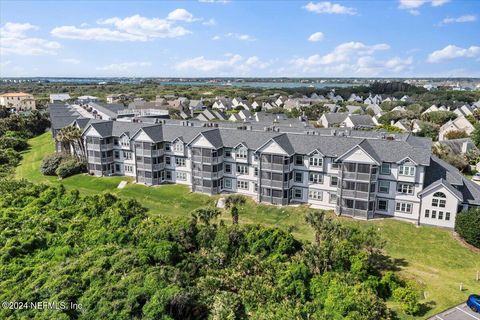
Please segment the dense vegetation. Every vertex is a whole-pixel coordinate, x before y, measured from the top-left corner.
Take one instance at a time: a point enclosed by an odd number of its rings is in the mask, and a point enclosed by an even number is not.
[[[385,299],[395,299],[406,313],[419,312],[417,292],[389,270],[394,267],[378,248],[381,243],[375,233],[341,225],[319,212],[308,214],[307,221],[315,230],[316,242],[312,244],[299,242],[290,234],[280,229],[259,226],[215,223],[220,210],[208,207],[197,209],[190,218],[172,220],[162,215],[152,216],[135,200],[121,200],[109,194],[83,197],[76,191],[67,191],[61,186],[54,187],[4,180],[0,186],[0,300],[15,301],[67,301],[82,304],[82,310],[45,311],[41,313],[33,310],[16,311],[15,317],[46,319],[243,319],[386,319],[395,317],[385,304]],[[13,317],[14,310],[4,309],[0,312],[0,318]],[[239,203],[228,205],[231,210]]]
[[[457,215],[455,223],[455,231],[468,243],[480,249],[480,208],[472,208]]]
[[[27,138],[28,139],[44,132],[50,124],[48,119],[48,115],[42,112],[36,111],[26,114],[13,114],[9,112],[4,108],[0,106],[0,178],[9,175],[18,164],[21,158],[21,152],[28,148]]]

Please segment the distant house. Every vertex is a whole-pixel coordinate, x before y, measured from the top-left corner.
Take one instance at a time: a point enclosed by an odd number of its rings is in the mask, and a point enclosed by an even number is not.
[[[94,96],[90,96],[86,95],[87,96],[79,96],[76,101],[80,104],[88,104],[90,102],[99,102],[100,100],[99,98]]]
[[[299,107],[298,100],[296,99],[289,99],[284,101],[283,108],[286,110],[298,109]]]
[[[363,113],[363,111],[362,107],[353,105],[347,105],[346,108],[347,109],[349,113]]]
[[[439,134],[439,140],[442,141],[446,139],[445,136],[448,132],[453,131],[464,131],[469,135],[473,132],[475,128],[474,127],[465,116],[460,116],[453,120],[451,120],[446,123],[442,126],[440,127]]]
[[[326,108],[328,108],[330,113],[335,113],[339,109],[339,105],[335,104],[331,104],[331,103],[329,104],[324,104],[323,106]]]
[[[408,95],[404,95],[401,99],[400,97],[400,101],[405,102],[410,102],[411,100],[411,99]]]
[[[348,115],[346,119],[340,124],[340,127],[344,127],[358,129],[363,129],[374,128],[376,125],[372,119],[372,117],[368,115],[350,114],[352,115]]]
[[[417,133],[421,131],[421,126],[422,121],[415,119],[411,121],[405,119],[401,119],[392,125],[407,132],[410,132]]]
[[[464,106],[458,108],[453,112],[455,113],[459,116],[464,116],[473,115],[474,108],[468,105],[462,105]]]
[[[229,121],[238,122],[243,121],[239,115],[235,113],[233,113],[233,115],[232,113],[228,119]]]
[[[189,109],[193,111],[196,111],[205,109],[205,107],[202,100],[190,100],[189,103]]]
[[[262,105],[262,110],[269,110],[279,107],[273,102],[264,102]]]
[[[261,104],[256,101],[253,101],[251,105],[251,108],[252,110],[257,108],[262,106],[261,105]]]
[[[209,109],[207,109],[203,111],[196,117],[197,120],[204,121],[222,120],[223,121],[228,120],[228,117],[223,113],[217,110]]]
[[[36,109],[35,100],[32,94],[22,92],[17,93],[7,93],[0,95],[0,105],[10,109],[14,109],[17,111],[21,111],[32,110]]]
[[[215,101],[212,106],[212,109],[216,109],[224,111],[232,109],[233,106],[231,101],[228,99],[224,98],[220,98]]]
[[[50,103],[53,103],[64,102],[72,98],[70,96],[69,94],[65,94],[61,93],[62,94],[50,94]]]
[[[94,115],[95,119],[110,120],[116,120],[118,115],[118,112],[127,109],[122,105],[124,104],[109,104],[103,105],[99,103],[93,102],[88,103],[88,105],[90,109],[90,112]]]
[[[135,99],[135,94],[133,93],[121,93],[119,94],[113,94],[109,95],[106,97],[107,103],[111,104],[114,103],[120,103]]]
[[[381,96],[377,95],[373,96],[370,94],[369,97],[368,97],[364,100],[364,104],[370,105],[371,104],[378,104],[378,105],[382,103],[382,99]]]
[[[452,150],[453,154],[465,154],[471,150],[475,151],[480,152],[480,150],[478,149],[470,138],[464,138],[460,139],[446,140],[436,142],[435,144],[438,145],[443,145],[448,147]]]
[[[248,120],[252,119],[253,116],[251,112],[247,110],[240,110],[238,113],[239,117],[243,120]]]
[[[349,114],[347,113],[324,113],[320,118],[318,122],[321,126],[325,128],[340,127],[341,123],[347,118]]]
[[[405,106],[397,106],[390,111],[392,111],[405,112],[406,110]]]
[[[276,99],[278,100],[275,100],[275,104],[278,106],[283,106],[284,103],[286,103],[284,102],[288,100],[288,98],[284,96],[280,96]]]
[[[347,101],[350,102],[363,102],[363,98],[353,93],[352,93],[348,99]]]
[[[379,105],[375,104],[371,104],[366,107],[367,112],[369,109],[370,111],[371,109],[374,114],[375,115],[382,114],[383,112],[383,111]]]

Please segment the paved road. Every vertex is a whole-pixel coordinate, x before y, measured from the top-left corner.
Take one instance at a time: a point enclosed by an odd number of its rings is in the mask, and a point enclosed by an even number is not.
[[[480,313],[474,313],[465,303],[463,304],[455,307],[429,318],[429,320],[480,320]]]

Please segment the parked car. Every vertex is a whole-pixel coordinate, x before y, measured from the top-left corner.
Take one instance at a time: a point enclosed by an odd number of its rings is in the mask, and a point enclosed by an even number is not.
[[[479,295],[474,294],[470,295],[467,301],[467,305],[471,310],[475,312],[480,313],[480,295]]]
[[[476,172],[474,176],[473,174],[472,180],[479,181],[480,181],[480,172],[477,172],[477,174]]]

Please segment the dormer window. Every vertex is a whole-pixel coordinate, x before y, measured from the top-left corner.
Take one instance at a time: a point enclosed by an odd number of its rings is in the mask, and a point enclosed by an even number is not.
[[[236,158],[239,159],[247,159],[248,153],[248,149],[242,146],[243,147],[239,147],[236,151]]]
[[[182,142],[178,141],[180,142],[175,143],[173,146],[174,153],[175,152],[182,152],[184,151],[184,147]]]
[[[415,176],[415,165],[411,163],[408,162],[399,166],[399,175],[408,176]]]
[[[323,158],[319,155],[314,155],[309,158],[309,165],[311,166],[318,167],[322,167],[323,165]]]

